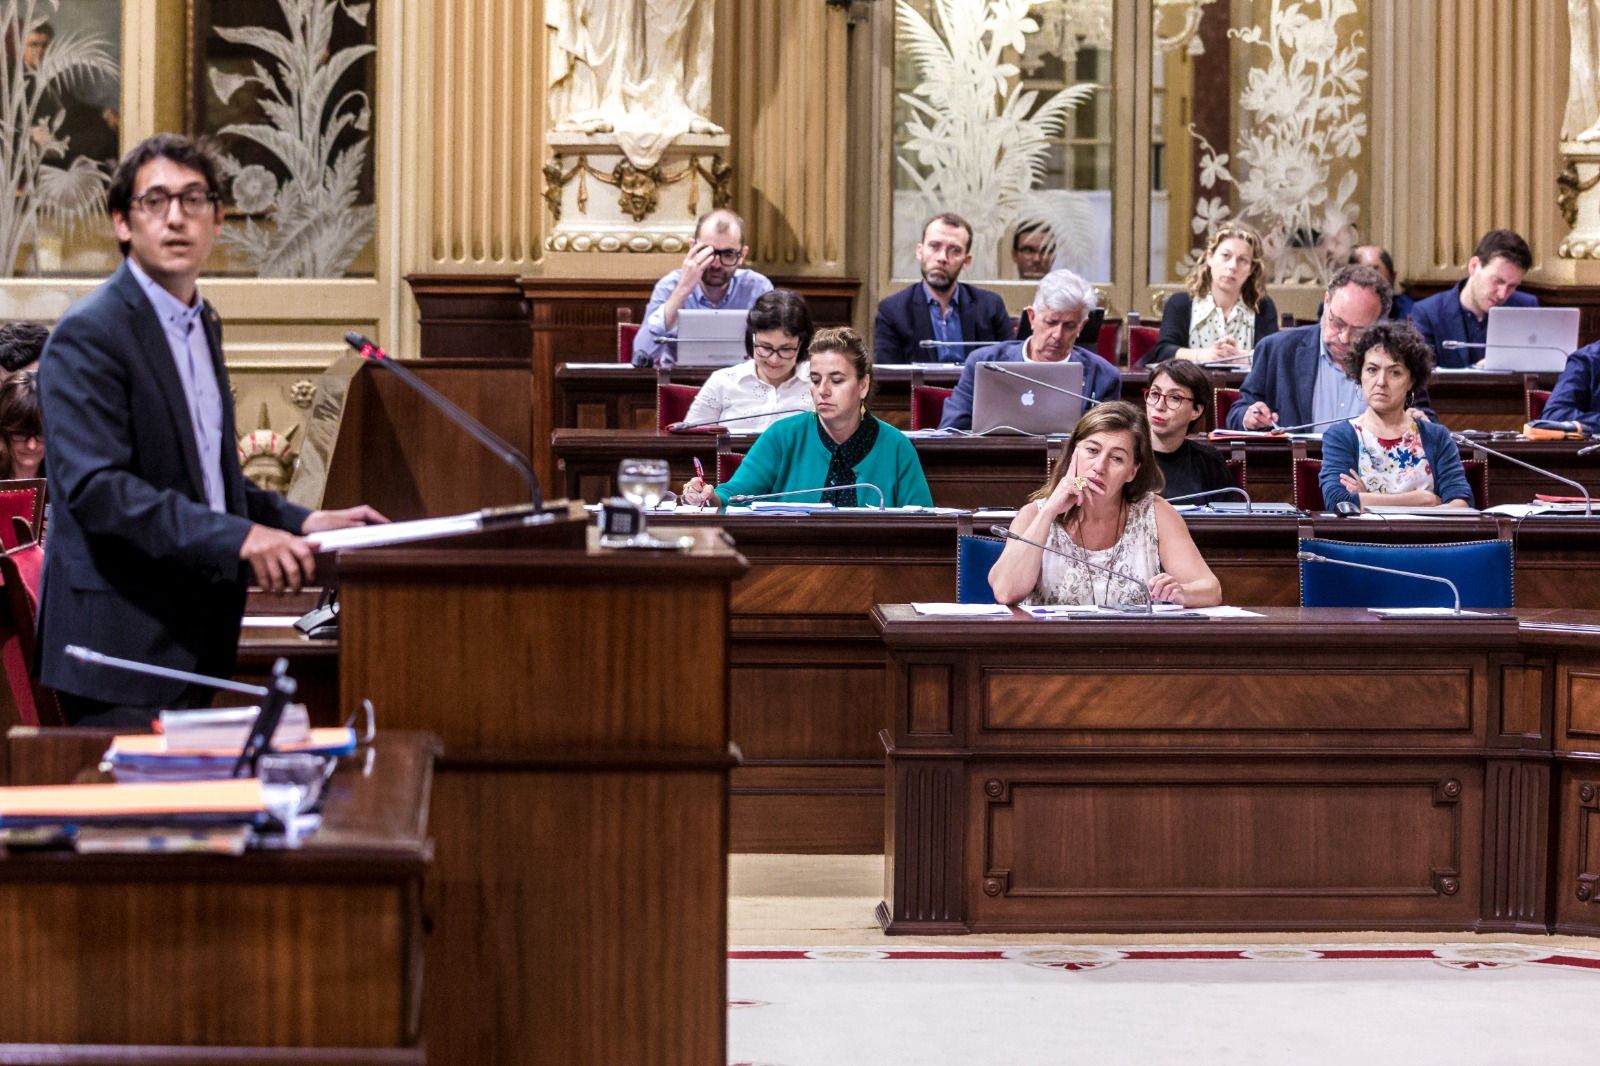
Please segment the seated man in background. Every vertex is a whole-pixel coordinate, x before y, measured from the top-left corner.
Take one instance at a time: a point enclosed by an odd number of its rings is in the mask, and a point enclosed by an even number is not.
[[[701,216],[696,223],[693,243],[681,267],[656,282],[641,327],[635,336],[632,361],[635,366],[671,367],[676,361],[676,340],[679,310],[750,310],[757,298],[774,288],[770,280],[758,272],[742,268],[749,249],[743,242],[744,220],[732,211],[718,208]]]
[[[1024,280],[1038,280],[1043,278],[1053,264],[1056,250],[1053,234],[1049,226],[1037,221],[1019,224],[1014,231],[1012,242],[1012,253],[1019,277]]]
[[[1442,342],[1449,340],[1481,345],[1486,342],[1487,315],[1497,306],[1530,307],[1539,305],[1536,296],[1516,291],[1533,262],[1531,252],[1524,238],[1509,230],[1497,229],[1483,235],[1467,265],[1467,276],[1453,287],[1417,302],[1410,317],[1434,352],[1437,366],[1444,368],[1464,368],[1484,358],[1484,348],[1442,348]]]
[[[1410,318],[1417,301],[1402,292],[1398,285],[1395,267],[1389,252],[1380,245],[1366,244],[1353,249],[1348,260],[1348,264],[1368,266],[1383,275],[1390,285],[1392,302],[1388,318],[1397,320]]]
[[[1362,265],[1342,267],[1329,282],[1318,323],[1278,332],[1257,345],[1251,371],[1240,387],[1240,397],[1227,413],[1227,427],[1236,430],[1267,430],[1278,427],[1309,427],[1318,423],[1329,424],[1359,415],[1367,407],[1359,385],[1345,370],[1354,344],[1365,329],[1387,316],[1391,297],[1388,283],[1380,273]],[[1431,419],[1426,392],[1422,389],[1407,407],[1412,416],[1425,421]]]
[[[877,365],[922,362],[961,362],[976,343],[1001,341],[1013,337],[1012,323],[1000,294],[959,282],[960,273],[971,261],[972,227],[958,215],[944,213],[929,219],[915,252],[923,280],[879,302],[874,330],[874,361]]]
[[[1122,379],[1117,368],[1091,350],[1076,345],[1077,338],[1096,303],[1094,287],[1069,270],[1057,270],[1041,279],[1032,305],[1024,311],[1033,331],[1025,340],[1012,340],[979,349],[967,357],[959,382],[944,406],[940,429],[971,429],[976,367],[985,362],[1055,362],[1070,360],[1084,365],[1084,393],[1097,402],[1119,399]]]
[[[0,323],[0,369],[8,373],[35,367],[49,336],[49,328],[42,323],[26,320],[14,320]]]
[[[1571,354],[1552,391],[1541,416],[1542,420],[1577,423],[1589,434],[1600,434],[1600,342],[1595,342],[1581,348]]]

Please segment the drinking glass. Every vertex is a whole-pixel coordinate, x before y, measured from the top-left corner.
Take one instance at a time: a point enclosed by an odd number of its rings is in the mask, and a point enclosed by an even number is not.
[[[660,505],[667,493],[670,482],[669,464],[664,459],[651,459],[633,458],[623,460],[618,466],[617,481],[618,491],[627,500],[644,509],[653,509]]]

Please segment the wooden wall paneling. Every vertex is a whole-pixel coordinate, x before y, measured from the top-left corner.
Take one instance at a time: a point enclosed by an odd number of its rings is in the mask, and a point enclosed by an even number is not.
[[[1575,935],[1600,936],[1600,763],[1591,758],[1582,760],[1568,758],[1558,764],[1558,854],[1553,885],[1555,932]]]

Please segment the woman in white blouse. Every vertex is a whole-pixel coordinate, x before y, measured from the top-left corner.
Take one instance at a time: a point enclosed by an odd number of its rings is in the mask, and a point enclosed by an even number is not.
[[[711,374],[683,420],[688,423],[734,422],[742,432],[758,432],[783,416],[813,408],[807,364],[799,359],[811,342],[814,327],[804,298],[791,290],[773,290],[759,297],[749,312],[745,337],[748,359]]]
[[[1172,293],[1166,300],[1158,342],[1144,361],[1148,366],[1175,358],[1205,363],[1224,362],[1245,367],[1255,345],[1278,329],[1278,310],[1265,292],[1265,269],[1261,239],[1248,225],[1229,221],[1211,235],[1204,253],[1188,276],[1186,291]]]

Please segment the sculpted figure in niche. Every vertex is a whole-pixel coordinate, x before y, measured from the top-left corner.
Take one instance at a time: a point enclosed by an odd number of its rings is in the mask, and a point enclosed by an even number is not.
[[[1561,131],[1562,140],[1586,141],[1600,141],[1600,0],[1568,0],[1570,51],[1569,93]]]
[[[685,133],[719,134],[724,131],[708,119],[713,32],[713,0],[547,0],[545,16],[549,42],[549,103],[552,129],[565,132],[614,133],[623,152],[637,168],[654,166],[666,146]]]

